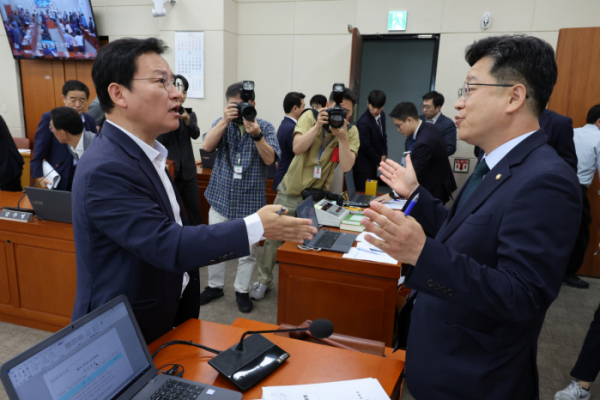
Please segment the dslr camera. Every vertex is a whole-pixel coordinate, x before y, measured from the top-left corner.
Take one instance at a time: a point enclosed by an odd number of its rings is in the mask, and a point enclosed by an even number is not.
[[[329,131],[329,127],[332,127],[338,129],[344,125],[347,113],[347,110],[341,107],[342,101],[343,103],[345,87],[343,83],[335,83],[333,86],[333,99],[336,104],[335,106],[326,110],[328,114],[328,125],[324,128]]]
[[[252,99],[254,92],[254,88],[255,86],[253,81],[242,81],[242,90],[240,94],[240,97],[242,101],[241,103],[237,104],[238,116],[234,121],[237,124],[243,124],[243,118],[251,122],[254,122],[257,115],[255,107],[248,102]]]

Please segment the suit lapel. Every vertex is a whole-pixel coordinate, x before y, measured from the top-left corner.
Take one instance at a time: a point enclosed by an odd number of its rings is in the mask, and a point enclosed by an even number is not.
[[[112,124],[109,123],[104,125],[103,129],[101,134],[108,137],[117,143],[120,147],[132,157],[138,160],[138,164],[140,168],[150,181],[158,195],[161,204],[161,208],[166,211],[171,221],[175,221],[173,211],[166,191],[154,166],[147,156],[137,143],[136,143],[128,136]]]
[[[471,178],[465,184],[455,200],[445,224],[440,230],[435,240],[443,242],[463,223],[465,219],[478,209],[489,197],[511,177],[511,171],[512,167],[521,163],[532,150],[546,143],[545,135],[543,130],[538,130],[510,151],[493,169],[489,171],[475,191],[471,195],[467,202],[460,209],[456,209],[464,190]]]

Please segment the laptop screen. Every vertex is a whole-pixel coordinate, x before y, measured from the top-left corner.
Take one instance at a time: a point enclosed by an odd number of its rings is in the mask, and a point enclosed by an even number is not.
[[[308,197],[308,198],[304,200],[297,206],[296,211],[298,218],[306,218],[312,220],[312,226],[318,229],[319,225],[312,197]],[[311,241],[306,239],[305,238],[304,243],[306,245]]]
[[[345,173],[345,179],[346,185],[348,192],[349,200],[351,201],[356,194],[356,191],[353,178],[352,171]]]
[[[150,367],[145,351],[125,304],[121,302],[95,318],[40,350],[8,371],[8,376],[20,400],[39,399],[66,400],[110,399],[114,398],[141,377]]]

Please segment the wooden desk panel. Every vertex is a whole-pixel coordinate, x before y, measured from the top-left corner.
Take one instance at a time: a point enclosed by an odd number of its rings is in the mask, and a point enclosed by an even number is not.
[[[298,249],[295,244],[287,242],[278,249],[277,256],[279,263],[278,312],[277,322],[298,325],[308,319],[326,318],[332,321],[337,333],[385,342],[387,346],[392,346],[393,326],[396,308],[398,280],[402,271],[399,265],[386,264],[342,258],[342,253],[306,251]]]
[[[243,399],[260,399],[262,395],[262,386],[269,386],[320,383],[372,377],[378,379],[386,392],[396,398],[400,391],[400,383],[399,379],[404,367],[404,361],[393,358],[385,358],[291,339],[271,334],[263,335],[290,354],[290,358],[275,372],[257,385],[243,394]],[[151,353],[164,343],[171,340],[190,340],[218,350],[225,350],[238,342],[243,333],[256,327],[255,321],[237,320],[234,327],[192,319],[152,343],[149,347]],[[155,365],[159,367],[169,363],[177,363],[183,365],[185,369],[184,378],[229,389],[236,390],[234,386],[209,365],[207,361],[216,355],[201,349],[178,345],[163,349],[155,358]]]
[[[21,325],[54,332],[69,324],[75,298],[76,278],[75,248],[72,228],[70,224],[35,219],[29,223],[0,220],[0,320]],[[22,193],[0,192],[0,206],[15,206]],[[21,207],[31,208],[26,196],[21,203]]]

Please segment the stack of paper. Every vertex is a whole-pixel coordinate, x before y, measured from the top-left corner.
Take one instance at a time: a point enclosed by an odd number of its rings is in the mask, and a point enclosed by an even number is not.
[[[262,400],[363,400],[367,399],[372,400],[391,400],[377,379],[371,378],[362,379],[315,384],[285,386],[263,387],[263,393]]]
[[[346,258],[384,263],[388,263],[390,264],[397,265],[398,261],[393,258],[385,253],[374,247],[365,241],[366,242],[360,242],[356,247],[352,247],[348,252],[343,255],[343,258]]]
[[[403,200],[393,200],[382,204],[392,209],[401,210],[402,210],[407,200],[405,199],[401,199]]]

